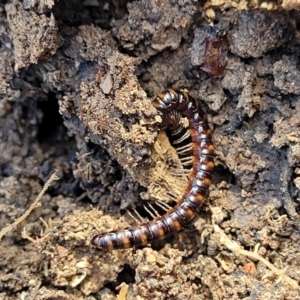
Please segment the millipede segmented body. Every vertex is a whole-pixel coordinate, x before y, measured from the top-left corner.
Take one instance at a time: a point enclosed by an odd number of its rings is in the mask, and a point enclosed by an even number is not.
[[[162,128],[170,127],[173,130],[179,126],[180,117],[186,117],[189,122],[189,129],[192,142],[192,149],[193,153],[192,160],[192,170],[190,174],[190,180],[183,195],[177,202],[176,206],[168,211],[163,215],[155,218],[149,222],[141,223],[134,228],[129,228],[100,234],[91,236],[91,245],[96,246],[97,248],[113,250],[114,249],[123,249],[133,247],[146,246],[152,241],[158,239],[162,240],[171,233],[179,231],[195,217],[197,211],[203,203],[212,179],[212,174],[214,167],[214,148],[212,138],[211,130],[208,124],[206,116],[196,100],[184,92],[177,92],[169,88],[166,92],[157,95],[157,97],[151,102],[162,118]]]

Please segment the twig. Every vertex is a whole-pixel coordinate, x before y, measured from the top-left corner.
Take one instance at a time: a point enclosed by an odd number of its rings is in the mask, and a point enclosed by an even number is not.
[[[2,237],[12,230],[19,224],[28,217],[33,210],[41,204],[39,203],[41,199],[52,182],[59,179],[57,175],[58,173],[58,171],[56,170],[47,181],[44,186],[43,188],[37,197],[29,208],[22,216],[17,219],[11,224],[4,228],[0,231],[0,242],[2,238]]]
[[[295,289],[299,287],[298,283],[287,275],[286,274],[286,269],[288,268],[280,269],[277,268],[267,260],[258,254],[259,244],[256,245],[254,251],[252,252],[242,249],[236,242],[229,239],[224,232],[218,225],[214,225],[214,231],[217,233],[221,235],[220,242],[223,244],[230,250],[233,252],[237,253],[239,255],[243,255],[253,259],[261,262],[269,268],[272,272],[278,276],[280,280],[282,280],[287,283]]]

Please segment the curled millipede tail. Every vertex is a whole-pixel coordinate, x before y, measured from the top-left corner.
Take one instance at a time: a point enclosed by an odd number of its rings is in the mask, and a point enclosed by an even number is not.
[[[188,118],[189,123],[189,127],[192,143],[192,169],[189,182],[182,197],[177,202],[176,206],[168,210],[164,215],[156,217],[150,222],[140,223],[137,227],[113,231],[91,236],[91,245],[95,246],[98,248],[111,250],[116,249],[122,249],[134,247],[145,246],[150,242],[157,239],[162,240],[168,235],[181,229],[194,218],[198,209],[203,203],[211,182],[214,165],[214,148],[212,138],[212,134],[205,114],[196,100],[184,92],[177,92],[169,88],[165,93],[158,94],[152,103],[162,118],[162,128],[170,127],[173,131],[180,126],[179,122],[180,120],[179,116]]]

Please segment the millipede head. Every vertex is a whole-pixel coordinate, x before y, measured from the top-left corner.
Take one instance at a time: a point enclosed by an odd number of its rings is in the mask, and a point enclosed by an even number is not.
[[[164,92],[157,95],[155,99],[152,101],[152,105],[159,111],[164,113],[174,109],[177,107],[178,103],[178,95],[173,89],[169,89]]]

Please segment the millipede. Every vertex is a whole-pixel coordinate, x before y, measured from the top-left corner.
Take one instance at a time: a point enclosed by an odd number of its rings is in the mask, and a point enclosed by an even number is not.
[[[192,220],[203,203],[209,188],[211,182],[214,165],[214,148],[212,138],[212,133],[208,123],[206,114],[200,107],[198,102],[186,92],[169,89],[164,92],[157,95],[152,104],[162,118],[161,128],[164,129],[168,128],[174,131],[181,129],[179,123],[181,117],[187,117],[189,124],[189,133],[191,138],[192,150],[192,168],[189,177],[189,182],[182,197],[177,201],[176,205],[161,216],[157,216],[152,220],[148,222],[143,222],[132,228],[127,228],[99,234],[93,234],[90,241],[91,245],[101,249],[106,249],[110,250],[146,246],[153,240],[162,240],[169,235],[180,230]]]

